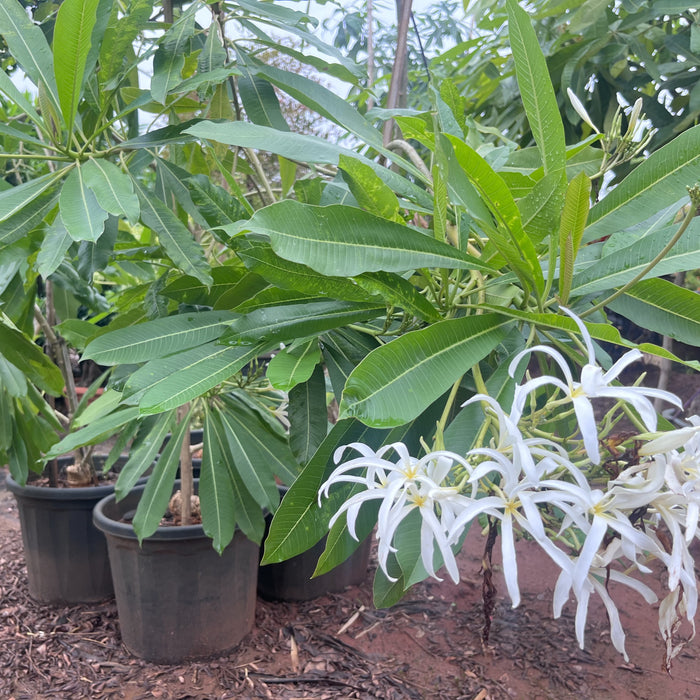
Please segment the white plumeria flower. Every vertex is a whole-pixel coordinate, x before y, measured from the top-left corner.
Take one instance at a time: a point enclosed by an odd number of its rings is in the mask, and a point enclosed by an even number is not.
[[[459,493],[457,489],[443,483],[456,462],[467,468],[467,462],[456,454],[445,451],[430,452],[421,459],[412,458],[403,442],[386,445],[376,452],[363,443],[354,443],[336,450],[335,461],[339,462],[347,446],[359,451],[363,456],[340,465],[319,490],[319,503],[322,495],[328,495],[329,489],[334,483],[346,482],[364,484],[365,490],[350,497],[331,518],[329,528],[345,513],[349,532],[356,539],[356,520],[362,504],[375,499],[381,500],[377,524],[378,558],[380,566],[389,580],[396,581],[388,572],[388,555],[396,550],[391,544],[400,524],[413,510],[418,509],[421,516],[421,560],[428,574],[436,578],[433,562],[435,542],[440,550],[447,571],[456,584],[459,580],[459,572],[455,558],[447,540],[447,528],[453,524],[457,514],[471,500]],[[396,462],[385,459],[384,455],[392,449],[398,457]],[[366,469],[364,476],[347,473],[356,469]],[[440,517],[435,513],[437,506],[440,511]]]
[[[696,456],[700,456],[700,417],[696,415],[688,419],[691,425],[678,429],[665,432],[657,438],[650,441],[639,450],[639,454],[643,456],[650,456],[683,448],[684,452],[692,454]]]
[[[558,351],[547,346],[540,345],[525,349],[516,355],[509,368],[510,375],[514,377],[517,366],[523,357],[533,352],[541,352],[550,356],[559,366],[565,378],[566,383],[555,377],[547,375],[532,379],[524,384],[516,394],[513,413],[521,415],[527,395],[543,385],[551,384],[562,390],[572,402],[587,454],[594,464],[600,464],[597,426],[593,408],[590,399],[604,397],[626,401],[635,408],[649,431],[655,431],[657,424],[657,414],[648,397],[660,398],[682,408],[682,402],[675,394],[654,388],[611,386],[624,369],[641,358],[643,353],[636,349],[631,350],[623,355],[608,371],[604,371],[596,362],[594,345],[586,327],[578,316],[564,307],[559,307],[568,315],[573,318],[580,330],[588,353],[588,363],[582,367],[580,381],[575,381],[564,356]]]

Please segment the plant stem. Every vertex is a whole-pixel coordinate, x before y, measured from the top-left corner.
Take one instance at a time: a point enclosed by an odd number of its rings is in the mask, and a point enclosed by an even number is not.
[[[191,522],[191,503],[193,492],[193,477],[192,458],[190,450],[190,435],[189,426],[186,426],[180,454],[181,492],[181,525],[189,525]],[[180,422],[187,419],[189,411],[189,403],[178,408],[178,418]]]

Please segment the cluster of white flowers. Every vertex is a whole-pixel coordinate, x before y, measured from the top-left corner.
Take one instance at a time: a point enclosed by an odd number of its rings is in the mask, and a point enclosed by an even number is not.
[[[629,587],[651,604],[657,600],[655,593],[632,573],[649,574],[649,560],[658,559],[667,570],[668,594],[659,607],[659,626],[666,643],[666,665],[683,647],[674,640],[682,618],[689,620],[693,635],[698,593],[690,542],[697,536],[700,507],[700,417],[691,418],[689,427],[664,433],[624,462],[612,479],[590,478],[592,466],[600,464],[599,437],[591,399],[604,396],[633,405],[649,433],[657,430],[657,415],[648,397],[660,398],[682,408],[680,398],[668,392],[637,386],[610,386],[624,368],[642,355],[636,349],[627,353],[606,372],[596,362],[593,342],[584,324],[573,313],[563,309],[577,322],[589,356],[576,382],[563,355],[548,346],[535,346],[516,355],[509,369],[512,377],[523,357],[532,352],[546,353],[557,363],[565,380],[547,375],[528,380],[517,386],[509,414],[491,397],[479,393],[466,403],[481,402],[499,424],[496,444],[471,449],[464,457],[447,451],[430,452],[420,459],[412,457],[403,443],[388,444],[376,451],[359,442],[337,449],[334,460],[339,466],[319,490],[319,504],[334,483],[345,482],[363,485],[364,489],[349,498],[331,519],[331,525],[345,513],[350,534],[355,537],[356,518],[363,503],[376,499],[380,501],[377,532],[379,564],[389,579],[388,562],[396,532],[409,513],[417,509],[421,516],[420,551],[425,572],[435,577],[435,544],[449,577],[457,584],[459,572],[454,552],[466,528],[481,515],[500,521],[502,563],[507,589],[514,607],[520,602],[515,539],[523,533],[539,544],[561,570],[554,589],[553,612],[557,618],[573,593],[577,606],[575,621],[577,639],[582,648],[590,595],[597,592],[607,609],[613,646],[627,658],[624,634],[617,608],[609,592],[609,581]],[[556,406],[571,402],[585,450],[574,459],[560,443],[540,436],[526,437],[521,430],[529,395],[548,384],[564,395],[552,399]],[[362,456],[341,463],[346,448],[352,448]]]

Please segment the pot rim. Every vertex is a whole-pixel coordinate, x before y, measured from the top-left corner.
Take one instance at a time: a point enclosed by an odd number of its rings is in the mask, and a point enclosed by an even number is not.
[[[116,501],[116,494],[111,493],[100,500],[93,509],[93,524],[106,535],[134,541],[138,539],[132,524],[116,521],[104,513],[105,508]],[[202,523],[184,526],[160,526],[153,534],[143,538],[142,542],[168,541],[188,540],[208,537],[205,533]],[[145,488],[146,484],[137,484],[129,493],[129,495],[136,494],[140,495]],[[181,480],[176,480],[174,490],[178,488]],[[195,485],[200,480],[194,479]]]

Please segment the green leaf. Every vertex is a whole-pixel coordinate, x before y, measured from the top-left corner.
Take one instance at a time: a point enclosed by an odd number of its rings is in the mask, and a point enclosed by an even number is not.
[[[251,219],[240,224],[237,228],[269,236],[273,250],[283,258],[306,265],[324,275],[346,277],[374,271],[399,272],[425,267],[442,267],[460,269],[477,269],[489,272],[493,271],[473,257],[404,225],[388,221],[353,207],[338,205],[322,207],[301,204],[293,200],[286,200],[257,211]]]
[[[287,392],[298,384],[306,382],[311,376],[320,359],[320,352],[317,340],[312,340],[289,349],[285,348],[276,354],[269,363],[266,372],[267,378],[275,389]]]
[[[72,239],[76,241],[88,240],[94,242],[102,235],[108,214],[100,205],[95,194],[86,183],[82,166],[78,165],[71,171],[63,184],[59,198],[60,214],[63,222]]]
[[[544,281],[540,264],[533,243],[525,233],[518,208],[505,182],[477,152],[455,137],[448,136],[460,165],[487,205],[496,223],[496,229],[487,221],[480,221],[487,231],[490,240],[518,276],[528,287],[541,293],[544,288]]]
[[[340,154],[339,161],[339,168],[344,179],[361,207],[371,213],[389,220],[401,222],[398,199],[392,190],[376,173],[373,168],[357,159]]]
[[[384,272],[369,272],[354,278],[358,286],[373,295],[381,295],[385,300],[388,306],[395,306],[403,309],[407,313],[429,322],[434,322],[440,320],[440,315],[434,306],[407,280],[396,274]]]
[[[253,123],[273,128],[283,132],[289,132],[289,127],[283,115],[274,89],[270,82],[254,75],[245,65],[240,65],[241,75],[238,79],[239,94],[247,117]]]
[[[572,293],[578,296],[600,292],[624,285],[648,266],[649,262],[659,254],[678,229],[673,225],[640,238],[630,245],[606,255],[594,264],[574,275],[572,282]],[[700,265],[700,219],[695,217],[684,234],[667,255],[647,274],[655,277],[680,271],[697,269]]]
[[[91,281],[95,272],[103,270],[111,260],[118,233],[119,221],[116,216],[109,216],[105,223],[104,232],[96,242],[81,241],[78,247],[78,258],[77,269],[78,273],[83,279]]]
[[[326,399],[326,387],[323,367],[317,363],[308,381],[298,384],[289,391],[287,416],[290,424],[289,431],[289,442],[292,452],[300,464],[306,464],[326,436],[328,429],[328,423]]]
[[[259,543],[262,539],[265,527],[262,509],[253,499],[236,469],[224,427],[216,411],[207,411],[204,424],[204,450],[199,490],[203,516],[207,522],[205,531],[213,540],[214,548],[224,547],[229,534],[233,535],[230,517],[251,541]]]
[[[339,402],[347,379],[352,371],[370,351],[380,346],[379,341],[375,338],[350,328],[339,328],[321,337],[324,360],[336,400]]]
[[[380,132],[371,126],[368,120],[347,101],[317,82],[300,74],[280,69],[247,57],[247,61],[252,72],[257,75],[262,75],[271,83],[288,94],[296,100],[359,137],[365,143],[378,149],[382,149],[382,138]]]
[[[559,225],[566,189],[566,184],[559,173],[550,173],[537,181],[527,195],[517,202],[521,215],[523,227],[530,239],[537,245],[548,237]]]
[[[185,313],[153,320],[106,333],[97,338],[88,345],[82,359],[91,359],[100,364],[108,365],[137,363],[173,354],[201,345],[219,337],[224,329],[236,316],[229,311],[205,311]]]
[[[0,322],[0,354],[13,365],[21,370],[29,380],[42,390],[55,396],[62,395],[64,383],[60,370],[49,359],[35,343],[19,331]]]
[[[215,228],[230,224],[248,217],[247,209],[242,203],[222,188],[213,183],[207,175],[196,175],[187,179],[186,184],[189,188],[191,199],[210,228]]]
[[[545,173],[561,172],[563,178],[565,164],[565,140],[564,129],[553,87],[550,79],[546,61],[539,44],[527,12],[519,7],[516,0],[507,0],[508,19],[510,42],[516,69],[516,74],[525,110],[532,133],[541,155]]]
[[[176,410],[159,416],[150,423],[150,419],[145,420],[131,447],[129,459],[120,471],[115,490],[117,500],[124,498],[131,490],[144,473],[154,462],[157,457],[161,446],[166,436],[176,428]]]
[[[591,209],[584,237],[584,242],[607,236],[646,220],[673,202],[681,202],[687,195],[686,187],[700,180],[700,124],[683,132],[672,141],[642,160],[634,170],[602,200]]]
[[[114,215],[123,215],[132,225],[138,221],[140,209],[138,198],[134,191],[133,184],[131,178],[114,164],[104,159],[91,159],[82,166],[82,171],[85,183],[93,192],[100,206],[108,212]]]
[[[231,246],[249,269],[280,288],[296,290],[311,295],[335,298],[347,301],[366,301],[373,293],[367,294],[352,281],[344,277],[331,277],[320,274],[307,266],[287,260],[275,254],[270,244],[266,242],[237,238],[232,241]]]
[[[371,352],[355,369],[347,380],[340,407],[340,418],[354,417],[374,427],[390,427],[402,425],[416,417],[474,365],[496,348],[506,334],[508,321],[498,314],[486,314],[442,321],[424,329],[408,333]]]
[[[54,106],[58,106],[57,92],[53,69],[53,59],[51,51],[44,35],[40,27],[33,23],[22,5],[16,0],[0,0],[0,32],[4,38],[10,53],[21,66],[24,71],[37,86],[43,84],[51,97]]]
[[[120,428],[138,417],[138,409],[134,407],[128,407],[110,414],[75,432],[71,433],[53,446],[45,457],[52,458],[74,451],[77,447],[99,443],[113,436]]]
[[[52,210],[58,197],[57,191],[52,188],[38,196],[21,210],[0,224],[0,249],[19,241],[41,225],[44,219]]]
[[[53,187],[57,181],[65,175],[66,170],[61,170],[56,173],[52,173],[30,180],[23,184],[8,189],[0,193],[0,222],[4,222],[14,215],[24,211],[32,201],[36,199],[39,195]]]
[[[66,253],[73,242],[60,217],[56,217],[53,224],[48,228],[41,245],[37,258],[36,267],[37,271],[42,277],[47,278],[56,271],[61,263],[64,259]]]
[[[226,457],[227,447],[217,442],[218,434],[210,411],[206,413],[204,424],[204,449],[202,459],[198,493],[200,500],[203,527],[206,535],[211,538],[214,549],[220,554],[232,540],[235,532],[236,518],[233,483],[230,475],[226,469]]]
[[[154,414],[176,407],[201,396],[232,376],[261,353],[269,350],[269,346],[257,344],[251,347],[228,347],[211,343],[171,356],[150,362],[133,374],[126,383],[125,392],[133,400],[138,399],[141,414]]]
[[[167,94],[182,81],[182,71],[184,67],[188,44],[194,33],[195,17],[195,12],[198,7],[196,3],[186,9],[163,36],[153,59],[153,77],[151,83],[151,92],[154,100],[162,104],[166,103]]]
[[[382,305],[364,304],[329,300],[299,304],[290,304],[277,308],[255,310],[235,320],[228,331],[221,337],[221,342],[233,344],[249,344],[257,342],[261,339],[286,342],[302,337],[316,335],[332,329],[352,323],[369,320],[383,314],[386,308]]]
[[[198,58],[197,69],[199,73],[206,73],[221,67],[226,63],[227,57],[227,53],[221,42],[219,34],[219,26],[216,22],[212,22],[207,31],[207,37],[203,48]]]
[[[608,305],[611,309],[640,326],[670,337],[694,347],[700,347],[700,295],[688,289],[680,287],[669,281],[661,279],[649,279],[637,283],[624,294]]]
[[[179,464],[180,450],[184,437],[185,431],[188,430],[192,413],[190,409],[187,415],[179,424],[155,465],[140,499],[133,520],[133,527],[140,543],[156,531],[166,510],[173,491],[177,469]]]
[[[59,100],[64,120],[70,136],[73,132],[73,126],[85,78],[86,61],[91,48],[91,38],[97,17],[96,13],[99,0],[64,0],[59,7],[54,28],[54,69]]]
[[[561,217],[559,232],[560,270],[559,296],[562,304],[567,302],[570,294],[575,262],[581,242],[590,206],[591,180],[582,172],[571,180],[567,189],[564,207]]]
[[[195,277],[209,287],[212,283],[210,268],[200,244],[195,240],[190,232],[180,220],[161,200],[144,190],[137,180],[133,180],[141,205],[141,220],[158,235],[159,240],[165,252],[170,258],[184,273]]]

